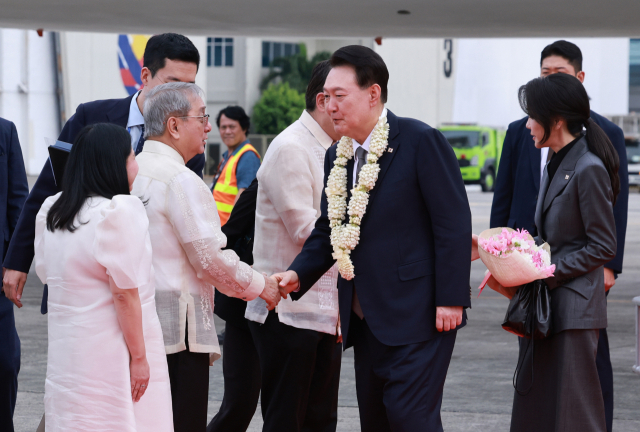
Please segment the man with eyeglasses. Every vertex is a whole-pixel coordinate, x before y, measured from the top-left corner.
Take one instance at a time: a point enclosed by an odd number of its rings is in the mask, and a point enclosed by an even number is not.
[[[208,134],[211,130],[201,89],[192,83],[169,83],[157,87],[150,92],[144,106],[145,131],[147,139],[143,152],[137,158],[139,169],[131,194],[142,198],[149,220],[149,233],[153,250],[153,264],[155,271],[155,302],[163,334],[171,387],[174,427],[175,432],[206,432],[209,380],[209,366],[221,355],[213,319],[213,286],[226,295],[248,301],[261,297],[271,311],[280,299],[277,282],[255,271],[231,250],[222,250],[227,240],[222,231],[214,199],[204,181],[184,166],[185,162],[204,152]]]
[[[127,128],[131,135],[132,147],[137,154],[143,150],[145,140],[143,110],[145,100],[150,90],[159,85],[169,82],[195,82],[200,60],[198,50],[187,37],[173,33],[166,33],[151,37],[147,43],[144,54],[143,67],[141,71],[142,90],[126,98],[95,101],[79,105],[75,113],[66,123],[59,137],[60,141],[73,143],[80,130],[88,124],[101,123],[113,123]],[[35,218],[44,200],[58,192],[59,188],[56,184],[49,161],[47,161],[22,210],[3,264],[3,287],[6,297],[20,309],[22,293],[34,255]],[[196,154],[186,165],[201,177],[205,159],[203,154]],[[42,314],[47,312],[47,288],[45,284],[41,308]]]

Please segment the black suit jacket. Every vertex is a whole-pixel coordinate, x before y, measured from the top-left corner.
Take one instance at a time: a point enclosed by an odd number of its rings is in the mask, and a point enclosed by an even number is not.
[[[440,132],[417,120],[397,117],[389,110],[387,118],[390,127],[388,150],[379,159],[380,171],[376,185],[370,194],[369,204],[361,225],[360,242],[351,254],[355,269],[354,280],[338,279],[339,301],[342,330],[346,347],[350,346],[349,335],[353,287],[355,286],[364,315],[371,330],[378,340],[391,347],[426,341],[438,335],[435,325],[436,306],[470,306],[470,295],[471,215],[466,192],[455,155],[450,145]],[[290,294],[294,300],[299,299],[333,264],[326,196],[323,192],[321,204],[321,215],[301,252],[290,266],[300,277],[300,292]],[[336,155],[336,146],[332,146],[327,152],[325,159],[325,186]],[[349,190],[351,187],[354,167],[352,158],[347,165]]]
[[[34,256],[35,219],[40,208],[45,199],[56,194],[58,190],[49,161],[47,160],[38,178],[25,203],[3,264],[6,268],[28,273]],[[67,122],[63,128],[58,139],[65,142],[73,143],[77,135],[86,125],[98,123],[111,123],[126,127],[129,115],[130,106],[133,95],[123,99],[100,100],[79,105],[75,113]],[[204,155],[198,155],[188,162],[187,166],[201,177],[204,164]],[[41,311],[46,312],[46,287]]]
[[[0,257],[4,258],[5,254],[18,220],[23,205],[29,192],[23,157],[15,125],[10,121],[0,118],[0,238]]]
[[[541,150],[536,148],[526,124],[528,116],[510,124],[505,138],[495,186],[490,222],[491,228],[500,227],[510,227],[514,229],[525,229],[535,236],[538,232],[534,220],[541,176],[540,166]],[[622,272],[627,221],[629,188],[628,177],[628,164],[623,132],[620,128],[607,119],[591,111],[592,118],[606,133],[618,153],[620,161],[619,175],[621,188],[614,208],[614,212],[617,240],[617,252],[615,257],[604,266],[618,273]]]
[[[258,180],[254,179],[250,186],[243,191],[235,205],[226,224],[221,228],[227,239],[226,249],[233,249],[242,261],[253,266],[253,253],[252,255],[254,237],[256,204],[258,185]],[[229,297],[215,290],[214,313],[224,320],[240,327],[248,329],[247,321],[244,317],[247,303],[241,299]]]

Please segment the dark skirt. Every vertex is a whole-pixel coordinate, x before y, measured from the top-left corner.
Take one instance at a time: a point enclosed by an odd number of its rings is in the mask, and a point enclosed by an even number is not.
[[[596,364],[596,356],[598,341],[598,330],[566,330],[545,339],[537,340],[530,346],[531,340],[520,339],[519,369],[517,380],[517,389],[514,393],[511,427],[511,432],[563,432],[567,431],[594,432],[606,432],[604,404]]]

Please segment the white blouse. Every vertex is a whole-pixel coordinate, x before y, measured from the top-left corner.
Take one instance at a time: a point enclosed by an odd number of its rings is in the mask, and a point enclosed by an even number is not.
[[[149,229],[153,250],[153,263],[156,273],[156,304],[164,336],[166,353],[171,354],[185,350],[185,329],[188,322],[188,341],[190,351],[210,353],[212,362],[221,356],[213,320],[213,286],[226,295],[249,301],[259,296],[265,285],[264,277],[239,259],[232,250],[220,250],[226,246],[226,237],[222,232],[216,204],[210,191],[202,179],[186,167],[181,155],[169,146],[157,141],[146,140],[143,152],[138,155],[139,172],[131,193],[144,199],[149,220]]]
[[[257,175],[259,182],[256,207],[256,223],[253,254],[255,270],[269,274],[285,271],[295,258],[313,229],[320,212],[320,204],[324,183],[324,159],[326,151],[332,144],[332,140],[309,113],[304,110],[301,117],[273,140],[268,149]],[[300,300],[282,299],[276,309],[280,322],[298,328],[308,329],[330,334],[336,334],[338,318],[337,268],[335,264]],[[247,319],[261,323],[265,321],[268,313],[264,300],[258,298],[248,304],[245,315]]]

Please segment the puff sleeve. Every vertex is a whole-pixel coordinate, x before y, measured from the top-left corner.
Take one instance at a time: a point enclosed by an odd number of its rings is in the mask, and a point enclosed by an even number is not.
[[[94,255],[99,264],[105,267],[107,272],[118,288],[123,289],[137,288],[149,283],[151,277],[152,261],[152,251],[149,233],[149,223],[144,205],[138,197],[127,195],[118,195],[113,197],[110,204],[101,211],[101,217],[96,227],[96,234],[94,242]]]

